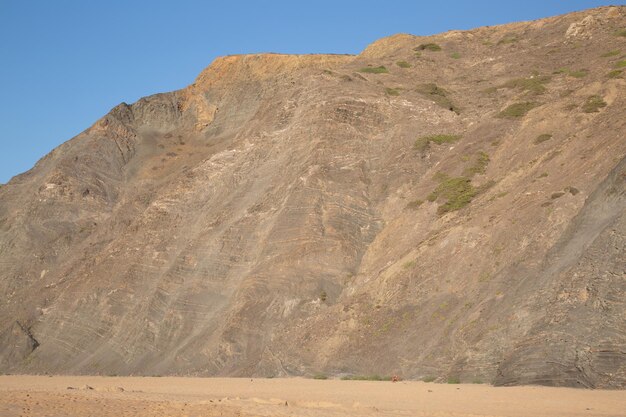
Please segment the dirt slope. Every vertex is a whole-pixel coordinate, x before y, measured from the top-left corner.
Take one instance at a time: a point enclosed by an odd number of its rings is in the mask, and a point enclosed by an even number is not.
[[[184,90],[147,97],[131,105],[122,103],[86,131],[57,148],[28,171],[0,188],[0,367],[3,372],[104,374],[256,376],[374,374],[515,384],[538,384],[612,388],[626,386],[626,118],[625,107],[626,7],[606,7],[547,19],[424,37],[397,35],[374,42],[358,56],[259,54],[218,58]]]

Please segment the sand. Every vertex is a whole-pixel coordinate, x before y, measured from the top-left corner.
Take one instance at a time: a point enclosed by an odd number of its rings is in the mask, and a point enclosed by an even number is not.
[[[288,379],[136,377],[42,376],[0,376],[0,417],[33,416],[63,417],[68,416],[189,416],[224,416],[412,416],[462,417],[469,416],[550,416],[626,416],[626,391],[586,390],[540,387],[493,387],[486,385],[455,385],[405,381],[394,383],[390,382]]]

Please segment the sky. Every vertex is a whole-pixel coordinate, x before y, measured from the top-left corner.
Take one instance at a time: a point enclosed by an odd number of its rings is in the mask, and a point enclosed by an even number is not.
[[[0,183],[6,183],[13,176],[30,169],[35,162],[55,147],[86,129],[120,102],[131,103],[146,95],[180,89],[193,82],[198,73],[216,57],[230,54],[268,52],[293,53],[358,53],[376,39],[396,33],[428,35],[455,29],[465,29],[540,18],[610,4],[605,1],[584,0],[464,1],[442,0],[436,1],[354,0],[276,1],[115,0],[99,1],[69,0],[0,0],[0,152]]]

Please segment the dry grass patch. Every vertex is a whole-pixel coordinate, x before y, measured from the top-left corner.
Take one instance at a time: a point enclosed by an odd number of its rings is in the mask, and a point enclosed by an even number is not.
[[[617,78],[621,77],[621,76],[623,72],[622,70],[611,70],[607,75],[608,78]]]
[[[545,133],[537,136],[534,141],[534,144],[539,144],[549,140],[552,138],[552,134]]]
[[[456,114],[460,114],[460,108],[454,104],[448,96],[449,92],[433,83],[425,83],[417,86],[416,91],[422,96],[431,100],[441,107],[445,108],[456,113]]]
[[[483,174],[486,172],[486,168],[490,161],[489,155],[487,153],[480,151],[476,156],[473,164],[465,169],[464,174],[466,176],[471,177],[478,174]]]
[[[609,57],[616,56],[620,54],[620,50],[612,50],[614,51],[609,51],[601,55],[601,57]]]
[[[519,40],[518,36],[514,34],[507,34],[497,42],[497,46],[498,45],[510,44],[518,42]]]
[[[422,205],[424,201],[420,199],[418,199],[413,201],[412,201],[407,204],[406,208],[411,209],[417,209]]]
[[[582,106],[582,110],[586,113],[590,113],[599,112],[600,109],[607,106],[607,104],[601,97],[597,95],[592,95],[594,96],[589,96]]]
[[[570,77],[577,78],[582,78],[586,77],[589,73],[589,71],[585,69],[581,69],[579,70],[569,71],[568,74]]]
[[[533,76],[528,78],[520,78],[509,80],[498,88],[513,88],[528,92],[535,94],[543,94],[546,90],[545,84],[551,81],[551,78],[547,76]]]

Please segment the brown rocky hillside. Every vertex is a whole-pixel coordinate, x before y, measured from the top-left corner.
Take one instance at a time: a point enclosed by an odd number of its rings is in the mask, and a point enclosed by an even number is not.
[[[626,7],[606,7],[546,19],[424,37],[400,34],[376,41],[357,56],[260,54],[217,58],[188,88],[119,105],[84,132],[54,150],[31,169],[0,188],[0,370],[5,373],[276,376],[289,375],[400,375],[405,378],[493,382],[498,385],[533,384],[613,388],[626,386]]]

